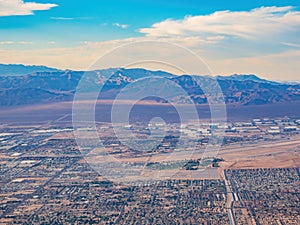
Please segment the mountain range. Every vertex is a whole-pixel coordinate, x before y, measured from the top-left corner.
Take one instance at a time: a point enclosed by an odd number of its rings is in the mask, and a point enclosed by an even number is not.
[[[161,71],[152,71],[144,69],[128,69],[118,68],[92,71],[87,72],[83,71],[61,70],[40,66],[6,65],[0,65],[0,107],[48,103],[73,100],[74,94],[81,78],[86,74],[88,85],[86,92],[90,92],[97,91],[99,85],[104,85],[101,95],[101,99],[114,99],[121,90],[128,85],[133,83],[139,79],[153,76],[167,79],[176,83],[185,90],[196,104],[203,104],[207,103],[207,97],[198,84],[206,85],[213,77],[196,75],[192,76],[184,75],[179,76]],[[235,75],[228,76],[217,76],[216,78],[223,93],[226,104],[247,105],[255,105],[295,101],[300,100],[300,83],[283,83],[265,80],[260,78],[255,75]],[[182,96],[177,96],[175,92],[171,97],[175,103],[185,103],[188,101]],[[148,84],[141,85],[140,89],[146,88],[152,85]],[[152,100],[161,102],[162,99],[153,98]]]
[[[33,65],[31,66],[27,66],[20,64],[0,64],[0,76],[17,76],[29,74],[39,72],[50,72],[61,71],[58,69],[51,68],[44,66],[37,66]]]

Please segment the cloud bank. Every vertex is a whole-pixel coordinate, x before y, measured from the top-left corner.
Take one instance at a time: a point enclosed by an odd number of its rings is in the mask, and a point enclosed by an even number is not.
[[[294,11],[293,6],[279,7],[274,6],[272,7],[264,7],[253,9],[250,11],[219,11],[209,15],[187,16],[183,19],[179,20],[168,19],[154,24],[149,28],[143,28],[139,31],[150,37],[175,37],[198,36],[202,37],[215,36],[223,36],[236,37],[251,40],[261,40],[270,37],[286,37],[295,31],[299,33],[300,27],[300,11]]]
[[[48,10],[54,7],[56,7],[59,5],[55,4],[46,3],[26,2],[26,3],[22,0],[0,0],[0,16],[14,16],[29,15],[33,15],[34,13],[34,11],[44,10]]]

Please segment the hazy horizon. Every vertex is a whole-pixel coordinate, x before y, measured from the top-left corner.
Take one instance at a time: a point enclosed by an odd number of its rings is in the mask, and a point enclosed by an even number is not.
[[[118,69],[141,69],[148,70],[154,72],[164,72],[169,73],[176,76],[190,75],[195,76],[209,76],[216,77],[220,76],[222,77],[241,76],[251,76],[253,75],[261,79],[265,79],[270,81],[287,82],[300,82],[300,80],[288,80],[284,79],[272,80],[262,76],[259,74],[249,74],[243,73],[223,74],[190,74],[180,73],[176,73],[177,71],[168,70],[151,68],[143,67],[130,67],[126,68],[120,67],[116,67],[104,68],[85,70],[73,70],[69,68],[64,68],[50,67],[46,65],[26,64],[12,64],[14,63],[6,64],[0,63],[0,65],[11,66],[16,66],[35,67],[46,67],[50,69],[55,69],[63,71],[68,71],[83,72],[99,70]],[[39,71],[42,72],[44,71]]]
[[[298,76],[300,53],[300,44],[299,40],[300,30],[300,20],[299,1],[283,1],[267,0],[263,4],[259,1],[239,2],[214,1],[207,3],[192,0],[188,2],[177,1],[173,3],[164,0],[156,3],[147,0],[138,2],[133,0],[128,1],[116,0],[111,4],[106,1],[92,1],[88,4],[81,1],[74,2],[53,0],[37,0],[29,4],[27,1],[11,0],[2,0],[0,4],[0,50],[1,63],[36,65],[43,65],[58,68],[76,70],[86,70],[101,56],[118,46],[141,41],[155,41],[173,43],[188,49],[196,53],[215,75],[244,74],[256,74],[264,78],[272,80],[299,80]],[[192,69],[194,65],[171,49],[163,49],[153,46],[153,50],[161,54],[167,53],[174,57],[174,62],[184,63]],[[106,67],[122,67],[124,66],[117,57],[114,61],[110,61]],[[137,50],[136,54],[143,56],[147,51],[144,48]]]

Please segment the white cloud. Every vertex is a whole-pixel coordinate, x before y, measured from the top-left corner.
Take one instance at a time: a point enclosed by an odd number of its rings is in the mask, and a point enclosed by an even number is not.
[[[287,42],[282,42],[281,44],[292,47],[300,48],[300,44],[289,43]]]
[[[34,11],[43,10],[48,10],[59,5],[56,4],[44,3],[29,2],[25,2],[22,0],[0,0],[0,16],[4,16],[23,15],[30,15],[34,14]]]
[[[181,20],[176,20],[170,19],[154,24],[149,28],[144,28],[140,29],[140,32],[145,34],[150,37],[173,37],[196,36],[205,37],[213,35],[230,36],[246,39],[260,39],[269,37],[276,38],[288,37],[292,33],[299,32],[300,26],[300,11],[294,11],[294,8],[290,6],[282,7],[274,7],[263,7],[254,9],[250,11],[239,11],[235,12],[231,11],[219,11],[208,15],[192,16],[188,16]]]
[[[127,24],[114,23],[113,25],[120,28],[125,29],[129,27],[129,25]]]
[[[15,43],[12,41],[0,41],[0,45],[11,45]]]
[[[23,45],[29,45],[33,44],[33,42],[21,41],[17,42],[11,41],[0,41],[0,45],[12,45],[16,44]]]
[[[74,18],[68,17],[49,17],[53,20],[74,20]]]

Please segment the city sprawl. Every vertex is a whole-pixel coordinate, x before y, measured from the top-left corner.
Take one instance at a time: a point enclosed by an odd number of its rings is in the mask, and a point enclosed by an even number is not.
[[[170,178],[154,181],[133,182],[129,184],[115,182],[100,174],[91,167],[77,145],[70,122],[58,121],[35,125],[31,124],[20,125],[12,124],[3,124],[0,128],[0,163],[1,167],[0,224],[212,224],[255,224],[294,225],[299,224],[300,180],[299,162],[300,140],[300,120],[295,118],[281,118],[275,119],[263,118],[245,122],[228,123],[227,126],[203,122],[199,128],[195,124],[169,125],[166,135],[161,144],[151,151],[135,151],[123,145],[114,134],[111,124],[97,123],[97,131],[109,154],[128,165],[137,165],[144,163],[145,169],[164,172],[177,171]],[[217,157],[204,157],[205,149],[211,144],[209,140],[214,130],[223,129],[225,134],[222,146]],[[153,127],[139,124],[128,126],[118,126],[123,129],[133,129],[138,137],[146,137],[150,129],[163,129],[163,125],[157,124]],[[194,143],[196,149],[177,149],[179,136]],[[171,159],[165,160],[165,156],[175,151],[180,152]],[[194,153],[191,158],[184,158],[190,151]],[[207,167],[206,171],[199,170],[203,166]],[[89,128],[83,131],[88,134]]]

